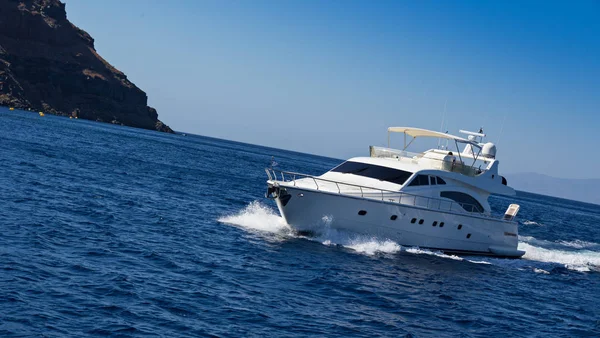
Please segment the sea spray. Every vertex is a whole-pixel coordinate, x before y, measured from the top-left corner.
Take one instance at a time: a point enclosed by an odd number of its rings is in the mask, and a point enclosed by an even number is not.
[[[585,250],[579,250],[571,251],[547,249],[545,248],[534,246],[524,242],[520,242],[518,248],[527,252],[523,257],[524,260],[560,264],[568,269],[582,272],[586,272],[596,270],[600,267],[600,252]]]
[[[414,254],[421,254],[478,264],[491,264],[499,266],[533,269],[543,270],[551,265],[559,265],[571,270],[583,272],[596,271],[600,268],[600,252],[588,250],[572,250],[574,248],[583,248],[598,247],[597,243],[578,240],[553,242],[537,239],[531,236],[520,236],[518,248],[527,252],[520,260],[485,257],[474,259],[466,258],[421,248],[404,248],[399,244],[388,239],[353,233],[348,231],[331,228],[332,217],[328,215],[323,216],[321,225],[323,230],[314,237],[306,237],[297,235],[293,230],[276,211],[258,201],[253,201],[237,213],[219,218],[219,222],[235,225],[253,231],[281,235],[287,238],[304,238],[321,243],[328,246],[341,246],[366,255],[374,255],[380,253],[391,254],[403,251]],[[561,250],[544,247],[550,245],[561,245],[572,248],[570,250]],[[542,263],[541,267],[532,267],[537,263]]]
[[[450,259],[454,260],[463,261],[464,259],[458,256],[445,254],[439,251],[433,251],[431,250],[414,247],[415,248],[410,248],[406,249],[406,253],[407,252],[415,254],[423,254],[430,255],[442,258]]]
[[[349,232],[337,230],[330,227],[333,218],[325,214],[321,220],[321,227],[323,230],[314,237],[306,237],[295,234],[289,225],[287,225],[282,217],[277,214],[274,210],[258,201],[253,201],[240,211],[232,215],[224,216],[218,219],[219,222],[238,226],[253,231],[284,235],[288,237],[306,238],[329,246],[338,245],[366,255],[373,255],[377,253],[394,253],[401,250],[401,246],[390,240],[383,240],[370,236],[356,234]]]
[[[524,225],[528,225],[543,226],[543,224],[542,224],[534,221],[526,220],[521,223]]]
[[[356,234],[350,232],[333,229],[328,229],[327,231],[310,240],[318,241],[326,245],[339,245],[363,254],[369,255],[373,255],[380,253],[392,254],[400,251],[402,247],[395,242],[388,239],[380,239],[372,236]]]
[[[253,201],[243,209],[237,213],[232,215],[224,216],[218,219],[219,222],[239,226],[248,229],[263,232],[281,234],[289,234],[293,231],[285,222],[283,218],[276,214],[274,210],[258,201]]]
[[[322,230],[313,237],[307,237],[296,234],[274,210],[258,201],[253,201],[239,212],[232,215],[225,216],[218,219],[219,222],[238,226],[253,231],[284,235],[289,238],[305,238],[312,241],[318,242],[328,246],[340,246],[354,251],[358,253],[370,256],[378,254],[393,254],[403,250],[409,253],[416,254],[425,254],[445,258],[457,260],[464,260],[456,255],[447,255],[440,252],[417,248],[404,248],[400,245],[392,240],[379,238],[372,236],[353,233],[345,230],[332,229],[331,224],[333,220],[332,216],[326,214],[322,217],[320,226]],[[484,261],[468,261],[473,263],[490,264]]]
[[[600,244],[598,243],[591,242],[580,240],[574,240],[572,241],[560,241],[556,242],[564,246],[579,249],[586,249],[593,250],[600,249]]]

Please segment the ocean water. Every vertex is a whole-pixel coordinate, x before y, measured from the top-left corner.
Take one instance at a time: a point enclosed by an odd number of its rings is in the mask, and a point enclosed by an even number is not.
[[[520,204],[520,248],[528,251],[522,260],[512,260],[482,257],[461,257],[413,248],[405,248],[389,240],[341,232],[328,232],[315,239],[298,236],[280,218],[272,201],[263,199],[266,177],[264,170],[273,155],[282,169],[318,174],[341,162],[334,159],[192,135],[174,135],[18,111],[0,108],[0,336],[78,337],[91,335],[188,337],[193,336],[267,336],[286,337],[317,336],[496,337],[600,336],[600,206],[520,192],[516,198],[492,197],[493,207],[501,213],[512,201]]]

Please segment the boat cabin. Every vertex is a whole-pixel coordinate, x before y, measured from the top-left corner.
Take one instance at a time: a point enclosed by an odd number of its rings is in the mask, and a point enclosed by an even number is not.
[[[496,157],[496,146],[492,143],[482,143],[485,134],[465,131],[460,131],[469,135],[467,139],[445,133],[416,128],[392,127],[388,129],[388,147],[370,147],[370,157],[358,157],[350,159],[322,175],[321,178],[338,182],[342,182],[420,196],[428,198],[451,201],[464,211],[479,213],[491,213],[491,208],[487,200],[490,194],[515,195],[514,190],[507,186],[506,180],[498,174],[498,161]],[[407,148],[417,139],[422,137],[437,138],[455,144],[456,148],[450,151],[447,145],[419,153],[408,152]],[[400,149],[389,148],[389,133],[404,133],[404,146]]]

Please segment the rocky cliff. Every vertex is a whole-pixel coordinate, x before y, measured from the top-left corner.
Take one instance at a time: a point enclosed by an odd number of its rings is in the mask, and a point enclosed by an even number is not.
[[[46,112],[61,115],[77,116],[85,119],[122,124],[130,126],[172,132],[170,128],[158,120],[158,115],[155,109],[147,106],[147,95],[127,79],[126,75],[112,66],[97,53],[94,46],[94,39],[87,33],[69,22],[66,16],[65,5],[58,0],[0,0],[0,105]]]

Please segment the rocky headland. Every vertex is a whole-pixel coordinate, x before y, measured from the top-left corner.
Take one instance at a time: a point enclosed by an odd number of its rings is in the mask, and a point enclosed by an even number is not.
[[[169,127],[161,122],[155,109],[148,106],[146,93],[129,81],[126,75],[112,66],[97,53],[94,46],[94,40],[89,34],[72,24],[67,18],[65,4],[57,0],[0,0],[0,105],[98,121],[169,132],[173,132]]]

